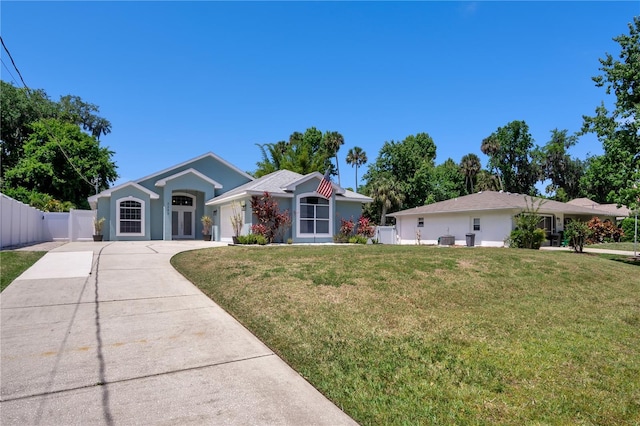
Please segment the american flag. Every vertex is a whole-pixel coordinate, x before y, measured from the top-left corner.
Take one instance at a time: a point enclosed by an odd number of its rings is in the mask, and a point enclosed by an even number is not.
[[[330,180],[330,168],[328,168],[319,185],[316,191],[318,193],[327,199],[331,197],[333,191],[332,184]]]

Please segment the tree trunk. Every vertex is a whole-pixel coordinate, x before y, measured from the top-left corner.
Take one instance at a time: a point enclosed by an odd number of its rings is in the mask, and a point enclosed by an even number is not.
[[[381,217],[381,221],[380,225],[383,226],[385,226],[386,222],[386,210],[387,210],[385,205],[383,203]]]

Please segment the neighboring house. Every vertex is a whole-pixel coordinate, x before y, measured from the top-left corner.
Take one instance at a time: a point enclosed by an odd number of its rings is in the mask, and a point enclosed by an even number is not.
[[[615,215],[617,219],[621,220],[631,215],[631,211],[628,207],[622,206],[618,207],[617,204],[600,204],[587,198],[580,198],[569,201],[568,204],[580,206],[589,208],[600,211],[606,211],[611,213]]]
[[[416,244],[419,231],[421,243],[428,244],[437,244],[440,237],[455,236],[455,244],[462,245],[466,244],[466,233],[475,233],[475,245],[498,247],[504,246],[504,241],[515,227],[515,217],[535,201],[536,206],[540,199],[518,194],[489,191],[485,191],[394,213],[387,215],[395,218],[399,244]],[[549,200],[544,200],[538,212],[542,217],[540,225],[557,243],[565,224],[572,220],[588,221],[596,215],[602,220],[615,220],[616,213]]]
[[[286,238],[291,237],[294,242],[330,242],[340,226],[340,218],[359,218],[363,204],[371,202],[370,198],[345,190],[334,184],[334,194],[327,200],[314,192],[323,176],[319,172],[304,176],[285,170],[276,172],[256,180],[251,176],[212,153],[208,153],[140,179],[116,186],[87,198],[98,217],[105,217],[104,240],[113,241],[199,239],[202,235],[201,217],[208,214],[213,220],[213,239],[219,241],[231,241],[232,231],[230,218],[234,201],[244,205],[244,235],[248,232],[253,221],[250,205],[251,196],[268,191],[278,200],[280,210],[289,210],[292,214],[292,226]],[[302,208],[302,219],[298,213]]]
[[[370,198],[342,188],[334,183],[332,197],[327,199],[319,195],[316,191],[323,175],[317,172],[303,175],[287,170],[280,170],[240,186],[210,200],[205,204],[213,209],[214,224],[219,226],[220,236],[216,240],[231,241],[233,236],[230,217],[233,213],[234,205],[243,211],[245,225],[242,234],[248,233],[253,221],[251,210],[251,198],[254,194],[259,196],[267,192],[277,201],[280,211],[288,210],[291,215],[291,227],[284,236],[284,240],[290,238],[295,242],[316,243],[333,241],[333,236],[339,232],[341,219],[356,220],[362,215],[362,205],[372,202]]]

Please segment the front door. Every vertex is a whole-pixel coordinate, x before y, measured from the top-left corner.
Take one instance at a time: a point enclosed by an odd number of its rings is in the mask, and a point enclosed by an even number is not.
[[[194,197],[184,194],[186,195],[173,195],[172,200],[172,239],[195,239],[195,206]]]

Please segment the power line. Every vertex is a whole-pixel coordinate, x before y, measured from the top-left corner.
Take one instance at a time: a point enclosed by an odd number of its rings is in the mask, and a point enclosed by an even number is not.
[[[44,119],[43,122],[49,135],[52,140],[56,143],[63,155],[74,170],[85,182],[92,186],[97,187],[97,177],[91,181],[84,176],[75,166],[57,138],[52,132],[48,122]],[[0,41],[4,49],[8,55],[11,61],[14,68],[18,74],[26,90],[27,97],[31,97],[31,91],[24,80],[11,54],[5,44],[1,36],[0,37]],[[9,71],[3,61],[2,63],[5,67]]]
[[[18,74],[22,83],[27,90],[28,88],[20,72],[15,63],[11,54],[5,44],[4,41],[0,35],[0,41],[4,49],[8,55],[11,61],[14,68]]]
[[[17,82],[15,78],[5,63],[1,58],[0,61],[4,67],[11,77],[13,83],[17,84]]]

